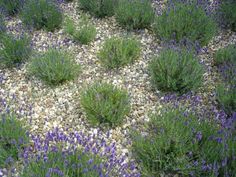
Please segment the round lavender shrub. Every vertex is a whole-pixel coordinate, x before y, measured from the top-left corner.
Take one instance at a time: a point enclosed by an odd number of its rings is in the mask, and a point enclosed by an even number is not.
[[[50,49],[44,53],[41,53],[37,55],[37,56],[33,58],[29,66],[29,73],[41,79],[50,85],[56,85],[61,84],[67,81],[72,80],[79,74],[80,69],[80,65],[75,62],[72,55],[69,53],[65,51],[61,51],[57,49]]]
[[[236,46],[235,44],[231,44],[233,45],[230,45],[217,51],[214,56],[214,60],[215,64],[218,68],[218,70],[220,73],[224,82],[226,82],[231,85],[234,86],[236,85],[236,50]]]
[[[2,65],[5,67],[12,67],[25,61],[30,57],[32,49],[31,48],[30,43],[30,39],[28,36],[24,35],[18,36],[14,36],[10,34],[5,34],[7,35],[3,35],[0,41],[0,43],[2,46],[0,49],[0,65]]]
[[[74,132],[75,133],[66,134],[62,131],[58,129],[54,129],[54,130],[47,133],[44,139],[37,136],[32,136],[33,143],[33,147],[28,147],[21,156],[24,158],[24,168],[21,177],[46,176],[68,176],[75,177],[73,176],[88,177],[99,177],[104,176],[111,177],[116,176],[139,177],[136,167],[133,162],[124,162],[127,160],[125,156],[119,156],[116,151],[116,146],[114,142],[110,145],[103,139],[99,139],[100,135],[101,134],[88,136],[82,133]]]
[[[81,104],[84,109],[88,119],[92,124],[104,123],[110,125],[110,126],[114,126],[122,123],[124,117],[129,113],[130,109],[130,105],[129,98],[127,92],[116,87],[110,84],[104,83],[95,83],[95,84],[91,86],[82,93],[81,98]]]
[[[98,17],[112,16],[114,13],[114,8],[115,8],[117,4],[117,0],[78,0],[81,9],[82,9],[89,12],[93,15],[94,15]]]
[[[229,116],[233,115],[234,112],[236,112],[236,85],[230,86],[226,86],[225,84],[221,84],[217,86],[216,93],[216,97],[218,102],[220,106]]]
[[[23,6],[25,2],[25,0],[0,0],[0,6],[3,10],[4,11],[8,13],[6,14],[13,15],[14,15],[20,11]]]
[[[153,58],[149,65],[149,69],[152,83],[155,88],[165,92],[176,92],[182,94],[187,92],[196,90],[197,88],[201,86],[203,79],[203,68],[194,55],[191,51],[184,50],[180,51],[172,49],[166,49],[160,53],[160,55]]]
[[[203,8],[195,3],[182,3],[177,2],[173,3],[170,3],[162,15],[158,16],[155,20],[153,27],[154,31],[158,37],[165,41],[174,40],[178,42],[186,38],[194,42],[197,41],[203,46],[208,44],[208,43],[216,33],[217,29],[217,26],[215,22],[211,17],[207,15]]]
[[[103,47],[100,51],[99,54],[99,58],[100,60],[104,66],[110,69],[118,68],[125,65],[132,63],[139,57],[141,49],[140,48],[140,44],[136,39],[130,38],[121,38],[113,37],[106,40]]]
[[[128,29],[141,29],[150,27],[154,19],[154,11],[152,7],[151,2],[150,0],[120,0],[116,9],[115,10],[115,16],[118,23],[122,26]]]
[[[224,64],[231,63],[231,64],[235,63],[236,65],[236,44],[231,44],[233,45],[228,45],[227,47],[220,49],[215,53],[214,57],[214,61],[217,66]]]
[[[59,7],[54,0],[28,0],[25,4],[22,11],[20,15],[23,23],[27,26],[30,27],[32,27],[38,30],[43,28],[47,30],[48,31],[53,31],[61,26],[63,18],[62,12],[61,11]]]
[[[223,19],[222,22],[231,28],[232,31],[236,31],[236,4],[235,0],[222,0],[219,11],[220,11],[222,18]]]

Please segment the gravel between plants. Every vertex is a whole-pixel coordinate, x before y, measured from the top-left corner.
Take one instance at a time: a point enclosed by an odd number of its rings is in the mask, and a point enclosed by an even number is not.
[[[101,130],[105,138],[112,142],[116,142],[119,152],[131,157],[129,132],[133,128],[137,128],[141,130],[143,122],[148,121],[148,114],[155,111],[157,107],[164,106],[162,102],[164,96],[160,93],[152,90],[148,73],[147,66],[152,56],[157,55],[161,48],[161,43],[149,30],[143,30],[126,33],[127,31],[119,27],[115,21],[114,17],[102,19],[97,19],[92,17],[92,23],[96,26],[97,34],[95,41],[88,45],[82,45],[72,40],[62,29],[54,32],[38,31],[31,32],[32,40],[32,45],[35,51],[44,51],[52,46],[65,49],[71,51],[75,56],[76,62],[82,65],[82,73],[73,81],[71,81],[57,87],[49,87],[44,83],[39,80],[28,75],[26,68],[27,68],[28,62],[17,68],[11,70],[5,69],[0,69],[0,97],[7,97],[9,102],[13,95],[17,98],[17,102],[11,102],[11,107],[22,107],[22,109],[31,113],[25,118],[31,126],[31,132],[34,134],[39,134],[43,136],[46,132],[56,127],[61,128],[69,132],[75,130],[90,134],[96,133]],[[88,123],[79,101],[80,93],[85,86],[99,80],[103,80],[123,88],[127,89],[131,99],[131,113],[126,117],[122,126],[111,129],[103,126],[93,127]],[[97,57],[97,53],[102,46],[105,39],[114,36],[121,36],[124,35],[132,35],[141,41],[142,47],[142,54],[134,63],[116,70],[107,70],[102,67]],[[194,94],[201,98],[199,110],[216,106],[214,89],[216,84],[220,79],[213,64],[213,60],[212,56],[215,51],[228,45],[236,42],[236,33],[228,31],[221,31],[206,48],[206,50],[199,55],[199,59],[203,62],[206,67],[206,72],[204,75],[205,82],[203,87],[199,89],[199,92]],[[70,16],[76,23],[80,17],[81,12],[77,10],[77,3],[71,3],[61,4],[64,14]],[[21,21],[17,18],[8,19],[8,29],[14,33],[18,33],[23,32]]]

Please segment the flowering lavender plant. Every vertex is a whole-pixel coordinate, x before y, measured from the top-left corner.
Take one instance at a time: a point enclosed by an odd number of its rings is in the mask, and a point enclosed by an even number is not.
[[[234,137],[235,131],[235,125],[236,119],[232,118],[220,127],[213,121],[206,119],[199,119],[198,117],[187,110],[179,107],[174,109],[170,107],[161,111],[160,115],[152,115],[151,120],[148,124],[147,135],[143,135],[139,133],[135,133],[133,146],[137,159],[141,161],[142,173],[148,176],[171,175],[180,174],[178,175],[197,176],[232,176],[235,172],[235,153],[236,141]]]
[[[135,177],[140,176],[136,169],[135,164],[126,162],[126,157],[122,156],[118,157],[115,143],[108,145],[104,139],[100,139],[99,136],[95,135],[87,136],[81,132],[79,133],[75,132],[75,133],[66,134],[62,131],[57,128],[47,133],[44,139],[37,136],[32,136],[33,146],[26,149],[22,155],[24,159],[24,168],[21,177],[40,176],[67,176],[102,177],[108,176],[106,177],[120,176]]]
[[[20,153],[27,144],[29,141],[29,139],[27,131],[28,127],[23,126],[23,123],[19,120],[18,120],[16,115],[10,112],[2,112],[0,110],[0,155],[0,168],[8,167],[12,165],[12,163],[19,159],[19,155]]]

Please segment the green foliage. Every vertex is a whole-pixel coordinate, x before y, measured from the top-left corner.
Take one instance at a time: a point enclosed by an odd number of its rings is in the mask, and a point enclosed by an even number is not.
[[[89,25],[82,26],[80,30],[75,33],[74,38],[80,42],[82,44],[87,44],[94,40],[94,39],[96,36],[96,29],[94,25],[88,24]]]
[[[213,19],[206,15],[205,11],[200,7],[199,7],[194,3],[190,4],[186,3],[175,3],[175,5],[168,7],[162,15],[157,17],[153,26],[153,29],[157,36],[164,40],[168,41],[173,39],[179,42],[184,39],[188,39],[194,42],[197,41],[203,46],[207,44],[212,38],[215,34],[217,30],[217,26]]]
[[[57,85],[62,83],[66,81],[74,79],[78,74],[80,70],[80,65],[76,64],[76,63],[73,59],[72,55],[64,51],[60,51],[56,49],[49,49],[48,51],[42,54],[37,55],[31,62],[30,66],[29,67],[29,72],[39,78],[43,80],[47,83],[51,85]]]
[[[11,158],[13,160],[17,160],[19,155],[19,154],[24,146],[29,142],[29,138],[27,135],[27,128],[23,126],[22,122],[18,120],[14,114],[2,114],[4,113],[0,114],[0,168],[4,168],[8,165],[10,165],[7,159]]]
[[[215,53],[214,58],[215,64],[218,66],[222,64],[233,63],[235,63],[236,65],[236,45],[234,44],[232,45],[230,45],[224,48],[220,49]]]
[[[0,64],[2,64],[7,67],[12,67],[16,65],[17,64],[19,64],[28,59],[31,53],[30,39],[27,36],[23,35],[19,37],[16,37],[12,35],[4,34],[6,35],[3,35],[1,40],[0,43],[2,46],[0,49]]]
[[[99,59],[101,60],[102,64],[106,66],[108,68],[117,68],[124,65],[131,63],[139,57],[141,49],[140,48],[140,43],[136,40],[132,38],[123,38],[113,37],[111,38],[106,40],[103,47],[100,51],[98,55],[99,55]]]
[[[52,0],[28,0],[24,6],[22,11],[21,14],[21,18],[24,24],[29,27],[33,27],[36,29],[40,29],[44,28],[48,31],[53,31],[58,28],[59,28],[62,22],[63,16],[61,11],[54,1]]]
[[[170,49],[166,49],[160,53],[160,55],[153,58],[149,66],[150,73],[152,82],[154,87],[163,91],[170,92],[177,92],[181,94],[193,90],[197,89],[202,84],[203,78],[203,70],[202,66],[198,62],[193,53],[185,50],[181,51],[177,51]]]
[[[236,113],[236,87],[234,86],[228,87],[222,84],[219,84],[216,91],[217,95],[217,100],[219,104],[222,108],[228,115],[232,115],[235,111]]]
[[[232,137],[228,139],[223,137],[223,133],[219,133],[219,129],[214,122],[207,121],[207,119],[200,120],[194,115],[183,109],[178,108],[176,109],[170,108],[166,110],[162,110],[160,115],[155,114],[151,116],[151,119],[147,126],[148,135],[143,135],[136,131],[133,136],[134,140],[133,143],[133,148],[136,158],[141,161],[141,164],[143,176],[156,176],[169,175],[173,176],[177,174],[181,176],[190,176],[191,173],[194,176],[215,176],[214,174],[218,169],[212,170],[204,170],[204,168],[211,164],[219,165],[219,172],[223,175],[222,173],[224,166],[221,166],[222,161],[227,157],[232,157],[232,151],[236,144]],[[230,145],[228,149],[224,149],[225,144],[221,141],[225,140]]]
[[[218,67],[218,71],[221,73],[222,79],[230,85],[236,85],[236,79],[235,75],[236,71],[236,49],[235,44],[233,44],[219,50],[215,53],[214,58],[215,65]]]
[[[232,29],[230,30],[236,31],[236,2],[232,0],[226,0],[228,1],[224,1],[221,5],[219,10],[221,13],[223,18],[224,24],[226,21],[227,25]]]
[[[88,88],[87,90],[82,93],[81,98],[81,104],[84,109],[86,113],[87,117],[91,123],[95,124],[100,123],[106,123],[110,125],[110,126],[117,125],[121,123],[125,115],[129,114],[130,108],[129,98],[126,91],[121,90],[114,86],[106,83],[101,83],[103,84],[96,83]]]
[[[6,32],[6,27],[5,22],[2,15],[0,13],[0,38],[3,33],[4,35],[5,30]],[[0,41],[1,41],[1,40],[0,39]]]
[[[10,15],[14,15],[19,12],[24,3],[24,0],[0,0],[0,7]]]
[[[68,17],[66,17],[64,23],[64,29],[66,33],[72,36],[73,36],[76,30],[75,24],[74,24],[73,20]]]
[[[114,14],[114,8],[115,8],[117,4],[117,0],[78,0],[81,8],[86,11],[90,12],[93,16],[94,15],[98,17],[111,16]]]
[[[21,176],[22,177],[37,176],[39,175],[43,177],[45,176],[49,176],[54,177],[61,176],[60,174],[64,174],[62,176],[79,177],[98,177],[98,173],[94,167],[94,164],[98,166],[101,162],[101,160],[98,156],[87,153],[81,152],[83,151],[77,150],[72,152],[68,151],[64,151],[59,148],[56,148],[59,150],[55,151],[51,151],[45,155],[48,159],[40,158],[39,160],[35,159],[32,159],[29,164],[25,167]],[[93,160],[90,164],[89,160]],[[85,171],[87,168],[87,172]]]
[[[150,26],[154,19],[154,11],[151,5],[151,4],[150,0],[120,0],[116,9],[115,10],[115,16],[117,21],[120,25],[125,27],[128,29],[139,29],[146,28]]]
[[[67,33],[72,36],[74,40],[78,41],[82,44],[87,44],[94,40],[94,39],[96,36],[96,27],[92,24],[89,21],[88,17],[83,15],[79,23],[79,29],[77,29],[74,23],[70,18],[66,18],[64,28],[66,33]]]

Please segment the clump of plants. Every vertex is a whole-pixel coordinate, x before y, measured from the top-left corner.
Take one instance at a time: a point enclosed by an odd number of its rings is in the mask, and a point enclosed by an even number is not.
[[[29,148],[25,150],[23,155],[24,159],[24,168],[21,175],[22,177],[37,176],[70,176],[89,177],[112,176],[139,176],[137,170],[135,170],[135,166],[128,162],[125,163],[126,157],[118,155],[116,151],[116,145],[114,144],[109,145],[104,139],[99,138],[100,134],[96,135],[88,136],[81,132],[80,133],[76,132],[67,135],[60,130],[56,129],[51,131],[46,134],[45,139],[43,139],[38,136],[33,138],[34,148],[33,150]],[[34,149],[37,153],[33,153]]]
[[[0,36],[6,31],[6,27],[5,22],[2,15],[0,13]]]
[[[218,68],[219,72],[220,72],[222,77],[224,81],[231,85],[236,85],[236,80],[235,76],[236,70],[236,49],[235,44],[231,44],[233,45],[230,45],[217,51],[214,56],[214,60],[215,64]]]
[[[66,175],[71,176],[92,177],[96,177],[100,174],[104,174],[103,169],[99,166],[102,161],[98,156],[90,154],[91,153],[84,153],[80,150],[67,150],[63,150],[59,147],[54,147],[53,146],[54,150],[49,150],[49,152],[46,152],[44,156],[42,155],[38,155],[38,159],[34,159],[30,161],[24,169],[23,174],[20,176],[24,177],[33,176],[33,175],[38,176],[38,175],[45,176],[62,176]]]
[[[212,38],[217,32],[217,26],[214,20],[209,16],[206,13],[202,8],[202,7],[193,2],[191,3],[181,3],[177,2],[175,3],[171,3],[166,9],[164,13],[156,18],[153,27],[154,31],[158,37],[165,41],[174,40],[179,42],[183,39],[187,39],[193,41],[198,41],[202,47],[203,46],[206,45]]]
[[[161,52],[159,56],[155,56],[152,60],[149,65],[149,71],[151,76],[151,80],[154,88],[158,89],[165,92],[176,92],[182,94],[191,91],[195,90],[202,85],[203,77],[203,68],[194,55],[191,51],[183,50],[182,51],[171,49],[166,49]]]
[[[154,11],[152,7],[151,2],[150,0],[120,0],[116,9],[115,10],[115,16],[118,23],[122,26],[128,29],[141,29],[150,27],[154,19]]]
[[[133,62],[139,57],[141,49],[140,46],[140,44],[136,39],[132,38],[127,38],[114,37],[107,39],[104,44],[98,55],[100,60],[104,66],[110,69],[115,68],[117,68],[128,64]]]
[[[117,0],[78,0],[81,8],[86,11],[90,12],[91,14],[96,16],[99,17],[112,16],[114,14],[114,10],[117,4]]]
[[[219,10],[221,14],[223,23],[230,27],[232,29],[230,30],[236,31],[236,2],[233,0],[225,0],[221,2],[220,8]]]
[[[20,11],[23,6],[25,2],[25,0],[0,0],[0,6],[2,9],[3,10],[6,12],[8,13],[6,14],[13,15],[14,15]]]
[[[215,53],[214,57],[214,61],[217,67],[218,66],[224,64],[230,64],[228,63],[232,64],[235,63],[236,65],[236,46],[235,44],[231,44],[233,45],[230,45],[224,48],[220,49]]]
[[[128,114],[130,110],[130,106],[129,97],[126,91],[120,89],[110,84],[104,83],[96,83],[88,88],[82,93],[81,98],[81,104],[84,110],[89,121],[93,124],[103,123],[112,126],[114,126],[122,123],[124,116]]]
[[[78,74],[80,70],[80,65],[79,65],[73,60],[73,56],[67,52],[65,51],[61,51],[57,49],[52,49],[53,48],[50,49],[44,53],[39,54],[34,57],[31,62],[29,66],[29,73],[41,79],[50,85],[57,85],[65,82],[66,81],[74,79]]]
[[[220,106],[229,116],[234,115],[232,114],[236,112],[236,89],[235,85],[233,86],[228,86],[225,84],[218,84],[216,92],[217,100]]]
[[[83,16],[80,21],[78,27],[79,25],[79,29],[77,29],[73,21],[69,18],[66,19],[65,22],[64,28],[66,33],[67,33],[72,36],[74,40],[78,41],[82,44],[87,44],[94,40],[94,39],[96,36],[96,27],[92,24],[89,21],[87,17],[88,16]]]
[[[32,49],[31,51],[30,41],[29,37],[25,35],[18,36],[14,36],[9,34],[4,34],[6,35],[2,35],[1,38],[0,43],[2,47],[0,49],[0,65],[4,65],[6,67],[12,67],[16,65],[17,64],[21,64],[22,62],[27,60],[30,56]]]
[[[48,31],[53,31],[58,28],[60,28],[63,18],[62,12],[61,11],[55,1],[51,0],[28,0],[25,4],[21,13],[21,17],[22,21],[26,26],[35,28],[36,29],[45,29]]]
[[[29,139],[26,127],[23,127],[23,123],[17,119],[16,115],[12,114],[14,113],[10,113],[4,112],[6,113],[1,112],[0,115],[0,168],[7,168],[12,165],[12,163],[19,159],[20,154],[23,150],[25,146],[29,143]]]
[[[147,129],[146,130],[148,133],[146,135],[136,132],[133,135],[133,150],[134,154],[141,165],[141,170],[144,176],[157,176],[168,175],[172,176],[176,175],[185,176],[224,176],[225,174],[232,175],[235,173],[235,158],[234,160],[235,153],[234,149],[236,146],[236,142],[232,133],[232,129],[228,129],[220,128],[216,123],[206,119],[200,119],[192,113],[182,108],[169,108],[161,111],[160,114],[153,114],[151,117],[150,122],[146,124]]]

